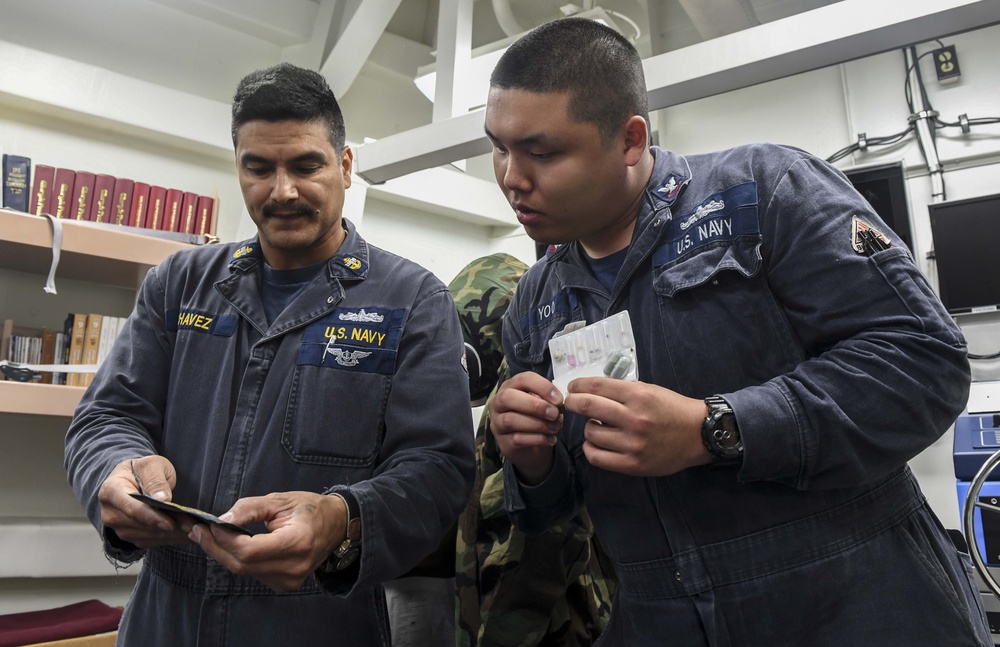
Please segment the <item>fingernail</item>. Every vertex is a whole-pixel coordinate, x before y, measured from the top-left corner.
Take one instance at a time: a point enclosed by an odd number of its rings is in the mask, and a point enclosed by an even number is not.
[[[159,528],[164,531],[168,532],[172,530],[174,530],[173,529],[169,522],[163,521],[161,521],[157,523],[158,528]]]
[[[151,497],[157,500],[161,501],[165,501],[167,498],[167,493],[161,490],[151,494]]]
[[[234,514],[230,511],[220,516],[220,519],[227,522],[231,522],[234,518]]]
[[[199,527],[196,524],[188,534],[189,538],[196,543],[200,543],[200,534],[201,532]]]
[[[546,407],[545,413],[547,418],[551,420],[555,420],[559,417],[559,412],[557,408],[553,406]]]
[[[554,389],[550,393],[550,399],[553,403],[557,403],[562,399],[562,395],[559,391]]]

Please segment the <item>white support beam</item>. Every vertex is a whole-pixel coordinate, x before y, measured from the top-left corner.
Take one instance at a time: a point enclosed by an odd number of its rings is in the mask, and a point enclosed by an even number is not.
[[[663,108],[860,58],[958,32],[1000,22],[1000,2],[993,0],[844,0],[833,4],[647,59],[644,65],[651,109]]]
[[[521,228],[512,209],[495,182],[476,178],[451,168],[446,167],[428,169],[391,180],[383,184],[367,187],[368,194],[386,201],[446,216],[476,225],[514,229]],[[360,183],[354,183],[347,193],[354,192]]]
[[[436,122],[451,118],[468,111],[469,105],[463,93],[464,85],[461,81],[466,78],[470,67],[471,53],[473,9],[472,0],[440,0],[437,31],[436,68],[437,77],[435,88],[432,120]]]
[[[311,69],[319,70],[324,60],[324,52],[326,44],[330,38],[331,33],[336,17],[336,13],[339,0],[319,0],[318,8],[309,39],[301,44],[284,47],[281,53],[281,62],[287,62]]]
[[[309,38],[316,20],[317,4],[316,0],[283,0],[279,3],[268,0],[152,0],[158,3],[235,30],[247,33],[282,46],[288,46],[306,42]]]
[[[707,40],[760,25],[758,18],[749,0],[678,0],[691,20],[696,30],[703,40]]]
[[[425,125],[359,146],[356,150],[356,173],[371,184],[377,184],[412,173],[487,153],[492,149],[483,132],[483,109],[439,122]]]
[[[360,3],[341,33],[340,37],[318,71],[326,77],[336,97],[344,96],[357,77],[376,44],[392,18],[402,0],[372,0]]]
[[[996,0],[844,0],[833,4],[643,60],[651,111],[856,59],[916,43],[1000,22],[1000,3]],[[490,147],[482,132],[484,110],[480,110],[384,138],[358,149],[358,163],[364,178],[375,183],[487,152]]]

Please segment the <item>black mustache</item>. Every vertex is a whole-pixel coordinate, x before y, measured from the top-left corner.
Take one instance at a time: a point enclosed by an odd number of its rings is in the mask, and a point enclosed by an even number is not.
[[[273,203],[267,203],[262,209],[263,214],[268,217],[274,216],[277,211],[288,212],[289,210],[293,211],[295,216],[309,216],[314,214],[315,210],[307,205],[297,203],[285,205],[280,205]]]

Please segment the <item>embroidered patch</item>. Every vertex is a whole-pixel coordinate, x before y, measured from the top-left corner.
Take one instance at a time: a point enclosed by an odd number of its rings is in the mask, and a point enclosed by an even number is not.
[[[230,337],[235,331],[238,320],[237,315],[221,315],[192,310],[181,310],[175,309],[166,311],[165,317],[166,329],[170,332],[175,332],[179,330],[187,330],[219,336]]]
[[[519,322],[519,326],[522,336],[529,337],[531,329],[548,326],[550,322],[556,319],[564,320],[569,318],[574,310],[578,307],[578,302],[575,294],[570,291],[557,293],[548,303],[533,306]]]
[[[406,309],[395,310],[373,307],[357,308],[339,308],[320,320],[311,324],[305,328],[297,360],[298,365],[311,365],[342,369],[391,374],[395,368],[396,355],[406,315]]]
[[[856,253],[869,256],[877,252],[885,250],[892,247],[891,241],[883,233],[855,215],[852,219],[851,244]]]
[[[233,255],[233,259],[238,259],[253,252],[254,248],[248,245],[244,245],[235,251]]]
[[[755,182],[748,182],[707,197],[691,212],[675,218],[671,221],[670,230],[653,254],[653,266],[662,266],[673,262],[692,251],[709,244],[730,242],[745,236],[760,237],[757,208],[757,188]]]

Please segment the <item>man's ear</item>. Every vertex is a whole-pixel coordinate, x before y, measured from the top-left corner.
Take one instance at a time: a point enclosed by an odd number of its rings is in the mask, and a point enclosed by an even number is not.
[[[341,168],[343,175],[345,189],[352,185],[353,150],[349,146],[345,144],[341,156]]]
[[[642,116],[634,115],[627,120],[624,129],[624,148],[626,163],[630,166],[635,166],[643,157],[649,146],[649,135],[648,124]]]

